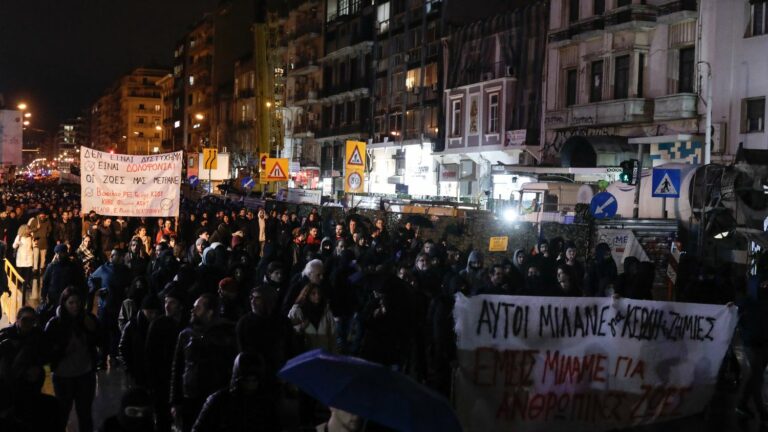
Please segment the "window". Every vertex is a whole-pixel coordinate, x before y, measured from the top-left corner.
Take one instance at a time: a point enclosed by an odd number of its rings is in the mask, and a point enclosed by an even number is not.
[[[645,54],[640,53],[638,57],[638,86],[637,97],[643,97],[644,91],[644,76],[645,58]]]
[[[602,97],[603,81],[603,61],[593,61],[591,65],[590,86],[590,102],[597,102],[601,101]]]
[[[138,123],[140,124],[144,124],[146,120],[145,117],[138,117]]]
[[[678,93],[693,93],[694,89],[695,50],[693,46],[689,48],[681,49],[679,53],[679,64],[678,87]]]
[[[594,0],[593,5],[593,14],[596,15],[602,15],[605,11],[605,0]]]
[[[763,35],[768,33],[768,1],[764,0],[753,1],[751,3],[751,16],[750,35],[753,36]]]
[[[462,135],[462,103],[461,99],[457,99],[452,101],[451,110],[451,136],[457,137]]]
[[[579,13],[580,1],[578,0],[569,0],[569,23],[573,23],[579,20]]]
[[[742,104],[743,110],[742,132],[746,133],[759,132],[764,132],[765,128],[765,97],[760,98],[745,99]]]
[[[189,85],[192,86],[195,84],[195,77],[191,75],[189,77]]]
[[[614,99],[624,99],[628,97],[629,91],[629,54],[615,58],[614,83]]]
[[[154,108],[155,112],[160,112],[161,108],[161,106],[159,105],[154,105]]]
[[[179,120],[175,120],[177,121],[174,121],[174,128],[179,128],[181,126],[181,122]]]
[[[381,4],[377,7],[377,20],[379,27],[379,33],[388,32],[390,13],[389,2]]]
[[[576,104],[577,96],[577,71],[575,68],[566,70],[566,106],[571,106]]]
[[[489,112],[487,133],[499,133],[499,93],[491,93],[489,96],[489,99],[488,114]]]
[[[621,7],[630,5],[633,2],[630,0],[617,0],[617,7]]]
[[[143,104],[139,104],[138,109],[141,110],[145,110],[145,105]]]

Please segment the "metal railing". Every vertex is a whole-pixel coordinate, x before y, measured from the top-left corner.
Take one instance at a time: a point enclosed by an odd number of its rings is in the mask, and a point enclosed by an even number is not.
[[[18,272],[8,259],[4,259],[4,267],[7,278],[8,286],[10,294],[3,294],[0,298],[0,302],[2,305],[2,310],[8,317],[9,322],[12,324],[16,321],[18,311],[23,305],[23,288],[24,279],[20,276]]]

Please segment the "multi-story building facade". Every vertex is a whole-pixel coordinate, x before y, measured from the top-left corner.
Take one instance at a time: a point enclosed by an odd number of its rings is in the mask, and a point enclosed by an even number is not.
[[[179,64],[184,64],[181,73],[181,80],[183,100],[183,114],[180,120],[183,133],[182,148],[188,152],[197,153],[204,147],[211,145],[214,90],[212,83],[215,27],[212,15],[207,15],[197,23],[185,38],[183,51],[179,54],[180,58]]]
[[[441,81],[439,77],[443,9],[442,2],[424,1],[413,2],[384,0],[376,2],[375,80],[373,90],[373,134],[370,148],[372,168],[369,178],[371,192],[384,193],[406,192],[414,195],[433,195],[437,193],[435,164],[430,154],[439,134]]]
[[[568,167],[617,166],[621,160],[637,154],[637,145],[643,146],[645,166],[652,160],[657,165],[668,161],[702,163],[703,105],[699,97],[697,64],[708,60],[702,47],[701,12],[696,1],[586,0],[551,0],[545,91],[544,142],[540,158],[546,162],[558,162]]]
[[[252,55],[236,60],[234,71],[233,117],[233,131],[229,143],[230,147],[231,161],[238,165],[254,165],[258,158],[258,146],[255,142],[255,129],[256,125],[255,118],[255,78],[256,72],[254,68]]]
[[[160,90],[161,100],[161,152],[176,151],[176,144],[174,132],[174,108],[175,96],[174,92],[175,82],[173,74],[167,74],[156,82]]]
[[[119,153],[138,154],[147,154],[160,151],[162,126],[161,93],[156,83],[167,74],[166,70],[143,68],[138,68],[130,74],[123,77],[104,94],[91,108],[91,142],[94,147]]]
[[[548,12],[548,1],[538,1],[510,12],[457,28],[445,37],[445,90],[442,101],[445,111],[445,131],[444,146],[435,149],[434,155],[439,163],[439,195],[453,197],[482,197],[491,192],[498,198],[508,199],[513,185],[509,176],[493,175],[493,166],[526,164],[532,161],[530,152],[538,149],[540,130],[542,95],[541,77],[543,72]]]
[[[291,175],[295,186],[313,188],[317,186],[320,175],[320,148],[315,139],[315,135],[320,126],[321,107],[318,94],[322,79],[322,70],[319,63],[323,55],[323,37],[322,30],[324,14],[324,3],[319,0],[309,0],[302,3],[292,10],[283,21],[285,33],[281,36],[282,56],[284,61],[278,66],[284,75],[284,101],[280,110],[283,132],[283,143],[280,149],[280,156],[288,158],[293,162]]]
[[[721,159],[728,162],[735,155],[740,145],[747,149],[768,150],[768,134],[766,128],[766,98],[768,94],[768,25],[768,0],[716,1],[717,0],[702,1],[703,31],[702,35],[703,57],[710,60],[713,109],[712,118],[714,132],[712,141],[713,161]],[[710,82],[704,67],[703,94]]]
[[[321,126],[315,137],[321,148],[321,173],[324,193],[329,194],[343,189],[344,146],[347,139],[367,141],[370,136],[371,120],[370,90],[373,80],[371,65],[373,57],[375,9],[371,0],[325,0],[324,55],[320,60],[322,71],[322,86],[318,95],[321,108],[320,118]]]
[[[60,166],[68,167],[70,163],[79,163],[79,146],[88,144],[88,135],[90,132],[87,123],[87,118],[83,115],[78,117],[70,119],[60,124],[56,135],[54,155]]]

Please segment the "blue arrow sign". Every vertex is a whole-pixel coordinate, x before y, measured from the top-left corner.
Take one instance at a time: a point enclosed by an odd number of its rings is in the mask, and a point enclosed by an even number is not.
[[[255,182],[252,177],[246,177],[241,180],[241,186],[246,189],[252,188],[255,184]]]
[[[193,187],[195,187],[199,184],[199,180],[200,181],[198,177],[193,175],[194,176],[190,176],[188,179],[189,184]]]
[[[618,202],[615,197],[615,196],[608,192],[601,192],[593,197],[590,204],[590,213],[597,219],[605,219],[610,218],[616,215],[618,208]]]
[[[681,174],[679,169],[674,169],[654,168],[652,175],[652,197],[673,198],[679,198],[681,186]]]

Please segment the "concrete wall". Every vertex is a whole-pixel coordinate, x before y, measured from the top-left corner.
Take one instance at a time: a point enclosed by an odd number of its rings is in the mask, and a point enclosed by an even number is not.
[[[749,2],[745,0],[704,0],[702,4],[703,24],[702,40],[707,56],[702,56],[702,60],[709,60],[713,67],[713,123],[727,123],[727,152],[734,155],[740,142],[744,143],[745,148],[768,150],[768,133],[741,133],[742,103],[743,98],[768,96],[768,35],[745,37],[748,30],[750,13]]]

